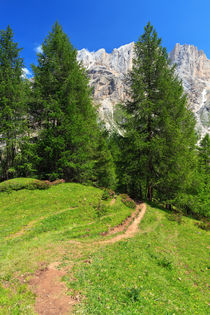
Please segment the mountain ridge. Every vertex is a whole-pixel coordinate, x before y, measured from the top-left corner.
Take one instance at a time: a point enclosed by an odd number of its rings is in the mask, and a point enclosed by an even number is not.
[[[117,104],[122,103],[128,98],[125,80],[127,74],[132,68],[132,63],[134,56],[134,42],[115,48],[111,53],[107,53],[103,47],[95,52],[90,52],[86,49],[79,50],[77,58],[87,70],[88,75],[90,79],[90,84],[93,89],[93,95],[94,103],[99,105],[99,113],[105,124],[108,129],[112,128],[115,124],[114,119],[114,112],[117,107]],[[172,64],[177,64],[176,72],[183,83],[184,91],[187,93],[190,106],[195,115],[197,123],[197,129],[202,136],[206,133],[210,133],[210,61],[205,54],[203,50],[199,50],[193,45],[184,44],[184,45],[177,43],[172,51],[168,54]]]

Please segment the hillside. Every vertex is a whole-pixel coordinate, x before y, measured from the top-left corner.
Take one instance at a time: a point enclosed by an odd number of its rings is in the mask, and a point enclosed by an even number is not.
[[[62,314],[75,313],[88,314],[207,314],[207,287],[208,255],[207,251],[208,239],[208,233],[195,226],[195,220],[186,217],[178,218],[170,213],[147,205],[146,213],[140,212],[138,206],[136,211],[122,203],[122,197],[104,199],[107,195],[103,190],[78,184],[68,183],[53,186],[45,190],[30,190],[24,189],[0,193],[0,222],[1,226],[0,251],[0,314],[56,314],[56,306]],[[139,228],[133,229],[135,223],[140,223]]]

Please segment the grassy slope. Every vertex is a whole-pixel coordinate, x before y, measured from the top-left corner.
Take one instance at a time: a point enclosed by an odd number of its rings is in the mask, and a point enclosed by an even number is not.
[[[100,233],[121,222],[133,211],[124,206],[118,198],[114,205],[110,206],[109,202],[103,202],[102,212],[96,210],[103,191],[98,189],[77,184],[62,184],[43,191],[36,190],[32,191],[23,190],[10,193],[0,193],[0,314],[33,314],[34,295],[29,291],[27,284],[20,280],[22,274],[30,276],[41,264],[45,266],[51,262],[59,260],[67,269],[73,266],[74,277],[71,270],[66,276],[65,280],[69,288],[76,290],[86,297],[78,307],[79,313],[84,314],[207,314],[206,281],[208,252],[207,254],[207,232],[201,230],[194,226],[194,221],[186,217],[180,225],[168,219],[168,214],[162,210],[149,208],[140,226],[140,232],[135,238],[110,245],[97,245],[92,242],[100,238]],[[82,242],[80,246],[68,242],[71,238],[78,239]]]
[[[66,278],[69,287],[74,289],[86,297],[82,303],[78,308],[79,314],[176,314],[208,314],[207,296],[208,288],[207,284],[208,260],[207,246],[208,244],[207,233],[194,226],[194,221],[188,218],[184,218],[181,224],[168,220],[168,214],[160,209],[155,209],[148,206],[147,212],[140,226],[140,232],[135,238],[108,246],[99,250],[90,257],[91,264],[77,264],[74,268],[74,275],[78,281],[71,282]]]
[[[99,237],[101,232],[107,231],[109,227],[115,226],[124,220],[133,211],[120,202],[119,197],[114,205],[110,207],[110,201],[102,202],[102,208],[101,212],[97,210],[103,191],[92,187],[84,186],[77,184],[61,184],[46,190],[26,190],[14,191],[10,193],[0,193],[0,280],[2,284],[0,287],[0,314],[21,314],[25,312],[32,315],[32,310],[29,305],[34,302],[34,297],[28,290],[25,284],[21,285],[17,279],[22,273],[32,273],[39,267],[39,263],[43,262],[47,263],[54,260],[63,253],[64,243],[73,238],[86,240]],[[13,286],[12,291],[9,284]]]

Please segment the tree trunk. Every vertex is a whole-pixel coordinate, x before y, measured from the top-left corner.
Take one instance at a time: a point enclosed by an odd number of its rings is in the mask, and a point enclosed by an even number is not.
[[[153,185],[149,184],[147,190],[147,199],[151,202],[152,202],[153,192],[152,186]]]

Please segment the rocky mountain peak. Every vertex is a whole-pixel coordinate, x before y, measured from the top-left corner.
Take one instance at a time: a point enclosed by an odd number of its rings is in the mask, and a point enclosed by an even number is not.
[[[101,117],[105,122],[108,129],[114,125],[114,111],[117,107],[117,104],[124,102],[128,96],[127,97],[125,86],[125,76],[131,69],[134,56],[134,42],[114,49],[111,53],[107,53],[103,48],[95,52],[90,52],[86,49],[78,50],[78,60],[83,63],[87,70],[90,78],[90,84],[93,88],[93,96],[96,104],[100,104],[99,111]],[[206,132],[210,132],[210,61],[202,50],[198,50],[195,46],[186,44],[182,45],[177,43],[172,51],[169,55],[172,64],[176,63],[177,66],[176,71],[183,83],[184,89],[188,95],[189,103],[194,113],[197,120],[197,128],[203,136]]]
[[[198,50],[196,46],[191,45],[183,44],[185,45],[176,44],[173,50],[169,55],[172,64],[176,63],[176,70],[178,75],[182,80],[185,91],[188,95],[189,103],[193,112],[194,112],[197,122],[197,127],[203,137],[204,133],[210,132],[210,60],[206,56],[203,50]]]

